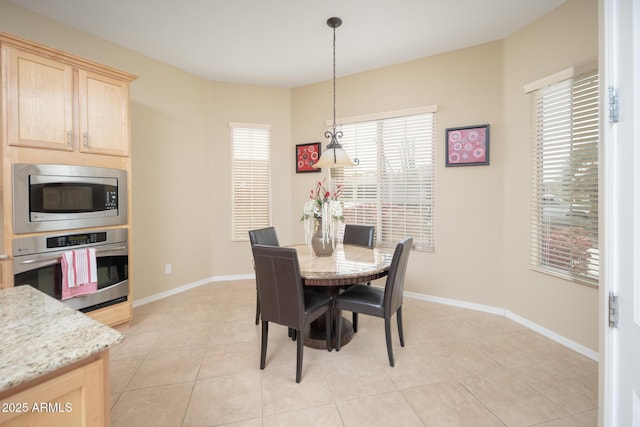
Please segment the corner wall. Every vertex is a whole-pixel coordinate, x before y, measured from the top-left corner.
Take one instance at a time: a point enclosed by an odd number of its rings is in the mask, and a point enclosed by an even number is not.
[[[528,320],[581,344],[598,352],[598,289],[549,276],[529,269],[529,212],[531,192],[531,120],[530,95],[524,94],[523,85],[570,67],[596,63],[598,59],[598,9],[597,0],[569,0],[556,10],[506,39],[504,45],[504,80],[505,96],[504,101],[505,121],[508,125],[505,134],[505,154],[508,161],[505,165],[504,194],[504,247],[503,272],[505,308]]]

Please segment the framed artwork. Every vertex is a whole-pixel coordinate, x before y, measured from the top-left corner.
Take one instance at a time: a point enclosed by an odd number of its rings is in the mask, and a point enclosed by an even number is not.
[[[466,166],[489,165],[489,144],[490,140],[489,135],[489,124],[452,128],[447,128],[445,140],[446,166]]]
[[[297,144],[296,148],[295,158],[296,162],[296,173],[313,172],[321,172],[321,168],[315,169],[311,166],[319,161],[321,144],[320,142],[313,142],[315,143]]]

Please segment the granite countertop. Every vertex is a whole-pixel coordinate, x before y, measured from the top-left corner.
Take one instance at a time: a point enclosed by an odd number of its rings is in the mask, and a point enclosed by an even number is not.
[[[0,392],[31,380],[91,356],[121,342],[125,338],[121,333],[65,305],[59,301],[27,285],[0,290]]]

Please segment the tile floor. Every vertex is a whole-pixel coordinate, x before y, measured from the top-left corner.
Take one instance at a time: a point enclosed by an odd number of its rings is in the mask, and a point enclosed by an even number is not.
[[[118,328],[126,335],[125,341],[110,351],[111,423],[112,427],[177,426],[390,426],[544,426],[564,427],[597,425],[597,363],[505,318],[485,313],[405,298],[403,309],[406,347],[401,348],[394,328],[395,369],[389,366],[386,352],[383,320],[360,315],[359,333],[339,352],[305,348],[302,383],[295,384],[295,343],[288,339],[286,328],[271,324],[266,369],[259,370],[260,327],[255,325],[255,281],[248,280],[209,284],[136,308],[132,324]]]

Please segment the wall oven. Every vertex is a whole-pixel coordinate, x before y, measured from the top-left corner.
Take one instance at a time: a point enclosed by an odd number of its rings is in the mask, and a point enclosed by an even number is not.
[[[73,297],[62,302],[72,308],[87,312],[121,302],[126,301],[129,289],[128,274],[128,248],[127,229],[95,230],[72,234],[59,234],[19,238],[13,240],[14,268],[14,286],[29,285],[61,301],[62,293],[62,281],[61,258],[63,251],[89,247],[95,247],[98,279],[97,284],[97,292],[91,294]]]
[[[127,174],[125,170],[84,166],[39,164],[14,164],[12,168],[13,202],[14,215],[13,225],[15,234],[117,225],[127,224]]]

